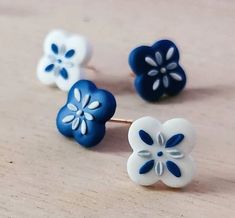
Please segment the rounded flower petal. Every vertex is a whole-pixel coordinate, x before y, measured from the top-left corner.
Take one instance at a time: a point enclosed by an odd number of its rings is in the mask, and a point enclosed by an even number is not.
[[[139,119],[135,121],[134,121],[129,129],[128,136],[128,138],[130,145],[135,152],[146,149],[150,151],[155,149],[154,147],[157,143],[157,135],[161,130],[161,123],[157,120],[151,117],[143,117]]]
[[[84,72],[83,74],[82,68],[80,68],[76,66],[68,68],[62,68],[58,74],[58,75],[56,79],[56,83],[59,88],[64,91],[68,91],[78,80],[82,79]]]
[[[165,146],[167,147],[171,147],[168,149],[176,149],[184,153],[185,154],[187,154],[191,152],[195,144],[196,140],[195,131],[191,124],[186,120],[181,118],[177,118],[166,121],[162,126],[162,132],[166,141],[166,145],[172,137],[176,136],[179,134],[183,135],[183,139],[177,141],[177,137],[172,144],[172,142],[171,141],[171,146]]]
[[[40,60],[37,67],[37,76],[40,81],[44,84],[47,85],[51,85],[55,84],[56,77],[55,72],[56,69],[54,64],[53,63],[53,62],[49,57],[45,56],[40,59]]]
[[[161,177],[162,182],[171,187],[177,188],[185,186],[191,181],[195,173],[195,167],[194,162],[191,156],[189,155],[181,159],[171,159],[166,162],[165,169],[165,170],[162,176]]]
[[[145,158],[138,156],[138,155],[135,151],[129,158],[127,164],[127,170],[128,174],[132,181],[133,181],[138,184],[142,185],[147,186],[151,185],[155,183],[159,180],[159,178],[155,172],[155,163],[153,159],[149,158]]]

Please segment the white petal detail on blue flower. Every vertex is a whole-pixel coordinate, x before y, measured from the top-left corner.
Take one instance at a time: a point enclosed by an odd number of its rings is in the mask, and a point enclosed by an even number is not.
[[[152,88],[154,91],[157,90],[160,84],[160,80],[158,78],[153,84]]]
[[[167,52],[166,56],[166,60],[169,60],[172,56],[174,52],[174,47],[171,47]]]
[[[88,94],[87,94],[83,97],[82,102],[82,108],[85,108],[88,103],[90,99],[90,95]]]
[[[79,103],[81,100],[81,94],[79,89],[75,88],[74,91],[74,96]]]
[[[159,72],[156,70],[152,70],[147,73],[149,76],[156,76]]]
[[[157,63],[150,57],[145,57],[145,61],[150,65],[156,67],[157,67]]]
[[[86,119],[91,121],[92,120],[94,119],[93,115],[90,114],[86,112],[84,112],[84,115]]]
[[[162,56],[160,52],[156,52],[155,54],[156,60],[158,65],[161,65],[163,61],[162,58]]]
[[[76,106],[74,104],[70,103],[67,104],[68,109],[74,112],[76,112],[78,110]]]
[[[63,123],[68,123],[72,121],[75,117],[74,115],[69,115],[65,116],[62,120]]]
[[[163,84],[165,88],[168,88],[169,84],[169,80],[167,76],[164,76],[163,79]]]
[[[92,110],[98,108],[100,105],[101,104],[97,101],[95,101],[93,102],[88,105],[88,109]]]
[[[178,74],[173,72],[168,74],[174,79],[178,81],[182,81],[182,77]]]
[[[176,68],[178,66],[176,62],[171,62],[173,63],[169,63],[166,67],[168,70],[172,70]]]
[[[72,130],[76,130],[78,127],[80,122],[80,118],[78,117],[74,119],[72,123]]]
[[[85,120],[82,120],[81,127],[80,126],[81,130],[81,134],[84,135],[87,133],[87,126]]]

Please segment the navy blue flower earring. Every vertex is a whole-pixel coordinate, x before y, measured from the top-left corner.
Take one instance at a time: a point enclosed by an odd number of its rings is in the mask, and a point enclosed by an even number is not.
[[[116,108],[116,101],[113,95],[109,92],[105,90],[97,88],[95,84],[90,81],[86,80],[80,80],[73,85],[68,94],[67,103],[62,107],[58,113],[56,123],[58,129],[60,133],[67,137],[73,137],[80,144],[85,147],[91,147],[97,145],[103,138],[105,134],[105,123],[112,118],[115,112]]]
[[[162,96],[167,95],[172,96],[177,94],[185,87],[186,81],[186,76],[184,71],[179,64],[179,52],[176,46],[172,41],[165,40],[158,41],[150,47],[148,46],[141,46],[136,48],[130,53],[129,58],[129,64],[136,76],[135,81],[135,87],[139,95],[144,99],[148,101],[155,101],[159,100]]]

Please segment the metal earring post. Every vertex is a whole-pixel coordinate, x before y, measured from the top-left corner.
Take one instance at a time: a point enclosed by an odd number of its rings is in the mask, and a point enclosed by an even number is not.
[[[131,125],[133,122],[133,120],[124,119],[118,118],[113,118],[108,121],[110,122],[117,123],[121,123]]]

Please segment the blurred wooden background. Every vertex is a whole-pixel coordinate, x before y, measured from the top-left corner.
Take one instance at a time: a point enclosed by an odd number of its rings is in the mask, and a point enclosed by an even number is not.
[[[166,217],[173,218],[180,217],[235,218],[235,114],[235,2],[227,0],[222,1],[204,0],[195,1],[191,0],[160,1],[148,0],[104,1],[76,0],[18,0],[0,0],[0,115],[0,218],[37,218],[41,217],[60,218],[95,217]],[[57,131],[55,125],[55,118],[58,110],[65,101],[66,93],[41,85],[36,78],[36,65],[42,54],[42,43],[46,34],[53,28],[60,28],[85,35],[93,44],[94,54],[90,64],[98,69],[98,74],[88,70],[88,79],[92,80],[99,86],[108,89],[115,94],[118,104],[116,116],[134,119],[147,115],[154,116],[162,121],[175,117],[184,117],[194,124],[198,134],[198,143],[192,154],[197,161],[197,175],[191,184],[182,190],[173,190],[159,184],[151,188],[137,186],[129,180],[126,170],[126,161],[131,152],[127,139],[128,127],[108,123],[106,137],[100,145],[90,150],[84,149],[73,141],[62,137]],[[181,95],[155,104],[146,103],[134,92],[131,78],[127,78],[130,71],[126,60],[130,50],[140,44],[152,44],[155,40],[163,38],[174,39],[181,51],[181,63],[187,72],[188,82],[186,89]]]

